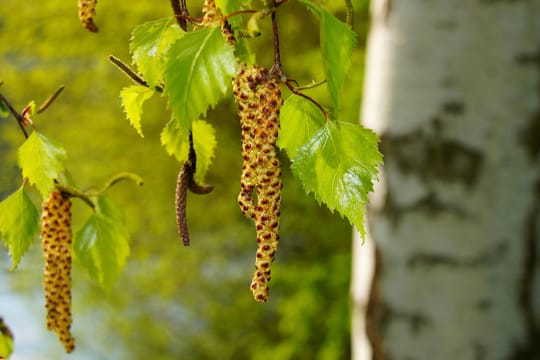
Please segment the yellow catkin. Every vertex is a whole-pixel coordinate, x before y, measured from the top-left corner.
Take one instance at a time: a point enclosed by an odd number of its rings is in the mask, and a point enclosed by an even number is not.
[[[267,302],[269,294],[269,283],[271,276],[271,265],[274,260],[279,241],[279,223],[282,185],[280,164],[277,154],[276,143],[279,131],[279,113],[282,102],[281,92],[279,83],[265,68],[242,66],[233,81],[233,93],[238,106],[241,128],[242,151],[243,163],[241,178],[241,189],[238,200],[241,211],[255,222],[258,248],[256,253],[255,270],[251,284],[251,290],[256,301]]]
[[[97,32],[98,28],[94,22],[94,19],[96,15],[96,10],[97,0],[78,0],[78,13],[81,24],[88,30],[92,32]]]
[[[203,18],[202,22],[203,26],[207,27],[212,26],[220,26],[222,34],[226,40],[229,44],[235,46],[236,42],[233,31],[230,25],[225,19],[220,9],[216,5],[214,0],[205,0],[203,4]]]
[[[47,328],[56,333],[68,353],[72,352],[75,348],[74,339],[70,332],[72,320],[71,311],[71,243],[72,239],[71,224],[71,199],[60,192],[56,191],[51,193],[49,197],[43,204],[41,222],[41,236],[43,251],[45,259],[44,280],[46,307],[47,312],[46,319]]]

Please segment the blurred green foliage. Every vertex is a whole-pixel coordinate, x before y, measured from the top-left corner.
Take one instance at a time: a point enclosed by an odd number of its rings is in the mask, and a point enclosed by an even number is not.
[[[188,197],[188,219],[192,241],[190,248],[183,247],[176,233],[174,209],[174,190],[179,164],[161,148],[158,135],[170,116],[163,99],[153,98],[145,105],[143,126],[146,137],[142,140],[124,118],[118,93],[130,81],[106,60],[109,54],[128,60],[128,42],[132,29],[140,23],[172,15],[169,2],[123,2],[99,1],[97,9],[98,34],[90,34],[78,22],[76,1],[31,1],[1,0],[0,12],[0,91],[20,110],[33,98],[38,104],[63,83],[66,90],[47,111],[34,119],[37,129],[64,146],[68,154],[66,165],[77,185],[82,188],[100,184],[117,171],[130,171],[141,175],[146,182],[142,189],[130,185],[116,186],[110,195],[126,211],[128,226],[133,235],[127,267],[110,294],[105,294],[75,262],[74,273],[74,332],[78,348],[74,353],[105,359],[343,359],[350,358],[350,329],[349,294],[351,238],[349,224],[306,195],[287,169],[284,178],[281,243],[273,269],[270,301],[263,305],[253,301],[249,288],[256,246],[253,226],[239,211],[236,204],[241,168],[239,126],[233,102],[222,103],[207,116],[217,130],[217,155],[206,179],[216,187],[212,194]],[[324,73],[318,46],[317,19],[298,2],[291,1],[279,9],[283,65],[287,75],[302,84],[322,80]],[[356,0],[356,27],[360,47],[354,53],[351,73],[342,99],[343,120],[357,122],[362,86],[363,49],[367,26],[367,0]],[[21,179],[16,164],[16,149],[24,139],[13,118],[1,118],[0,123],[0,199],[19,188]],[[16,272],[10,275],[12,289],[34,299],[38,309],[28,309],[40,317],[42,313],[41,286],[43,260],[37,239]],[[261,37],[253,41],[259,64],[269,66],[272,61],[270,24],[263,24]],[[76,231],[91,211],[78,200],[74,203],[74,225]],[[343,1],[326,1],[327,9],[342,19],[346,18]],[[331,103],[324,88],[308,91],[325,105]],[[52,340],[49,354],[40,353],[36,358],[57,358],[59,345]],[[0,270],[6,272],[10,265],[6,256],[0,256]],[[188,0],[188,5],[194,9],[202,3]],[[290,165],[283,155],[284,168]]]

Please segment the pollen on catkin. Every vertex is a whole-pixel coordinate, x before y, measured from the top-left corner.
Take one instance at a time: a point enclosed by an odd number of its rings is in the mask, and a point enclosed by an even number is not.
[[[55,332],[69,354],[75,349],[74,339],[70,332],[72,320],[71,309],[71,243],[72,239],[71,224],[71,198],[58,191],[53,191],[43,204],[41,222],[41,236],[43,251],[45,259],[44,280],[46,316],[46,324],[48,329]]]
[[[203,4],[203,10],[202,8],[203,16],[202,23],[204,27],[215,26],[220,26],[221,32],[225,39],[229,44],[234,46],[236,43],[233,30],[228,22],[224,17],[220,9],[216,5],[214,0],[205,0]]]
[[[279,131],[279,114],[282,103],[281,91],[278,80],[269,73],[267,69],[260,67],[248,67],[243,65],[233,80],[233,92],[238,108],[240,120],[243,164],[241,178],[241,190],[237,200],[243,214],[252,219],[255,223],[258,247],[256,252],[255,269],[250,288],[256,301],[267,302],[269,294],[269,283],[271,276],[271,265],[274,260],[279,241],[279,225],[282,184],[280,162],[277,155],[276,143]]]
[[[81,24],[88,30],[92,32],[97,32],[98,28],[94,22],[94,19],[96,15],[96,10],[97,0],[78,0],[78,13]]]

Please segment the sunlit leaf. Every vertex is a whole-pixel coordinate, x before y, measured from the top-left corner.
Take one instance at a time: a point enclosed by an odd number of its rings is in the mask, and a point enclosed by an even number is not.
[[[353,50],[356,45],[356,35],[348,24],[341,21],[326,10],[310,0],[299,0],[311,11],[320,18],[320,44],[329,92],[333,105],[337,112],[339,110],[341,93],[346,76],[350,67],[352,54]]]
[[[326,204],[331,211],[336,210],[358,228],[361,234],[365,236],[364,223],[365,206],[368,201],[368,192],[372,191],[374,182],[377,177],[377,167],[382,161],[382,156],[378,150],[378,138],[372,131],[355,124],[330,121],[309,140],[305,145],[298,149],[296,156],[292,160],[292,168],[294,175],[300,179],[307,193],[312,192],[317,200]]]
[[[183,30],[178,25],[174,18],[170,17],[144,23],[139,25],[133,30],[130,42],[130,49],[134,63],[137,65],[138,69],[143,75],[144,79],[151,85],[154,86],[158,84],[163,80],[162,75],[167,53],[171,45],[185,34]]]
[[[13,264],[11,270],[15,270],[24,254],[39,232],[39,214],[35,206],[27,194],[23,186],[14,193],[0,203],[0,231],[3,240],[10,253]]]
[[[0,318],[0,358],[4,359],[8,359],[13,351],[13,336],[10,330],[4,322],[2,318]]]
[[[193,143],[196,155],[196,166],[194,178],[196,182],[201,184],[204,183],[205,176],[214,156],[216,144],[215,129],[208,123],[202,120],[193,121]]]
[[[123,214],[107,197],[103,196],[98,198],[96,210],[90,217],[82,229],[77,232],[73,245],[73,249],[75,254],[81,263],[87,270],[92,278],[99,282],[104,289],[110,290],[126,264],[127,258],[130,252],[129,243],[129,234],[127,230]]]
[[[162,131],[160,137],[161,143],[169,155],[173,156],[181,163],[187,160],[189,152],[189,131],[180,131],[175,120],[173,119],[169,121]]]
[[[278,146],[286,151],[290,159],[294,158],[298,148],[306,143],[325,123],[325,117],[318,107],[308,100],[299,96],[293,95],[286,99],[281,109],[280,118],[280,131],[278,141]]]
[[[344,23],[339,20],[323,8],[321,12],[320,43],[328,84],[329,91],[334,108],[338,110],[340,106],[341,91],[348,71],[350,67],[351,59],[353,50],[356,45],[356,37],[350,26]]]
[[[228,44],[222,35],[219,27],[209,27],[188,33],[181,39],[171,46],[165,72],[165,92],[168,96],[170,105],[179,130],[185,132],[191,130],[191,122],[206,114],[207,109],[216,105],[218,101],[224,97],[231,85],[231,80],[236,70],[237,65],[232,46]]]
[[[152,97],[155,92],[151,89],[143,86],[137,85],[133,85],[123,89],[120,94],[122,102],[123,107],[127,117],[131,124],[137,131],[141,137],[145,137],[142,132],[141,119],[143,110],[143,106],[145,101]]]
[[[18,163],[22,171],[24,177],[28,178],[29,182],[37,187],[45,199],[54,185],[54,179],[58,179],[61,174],[65,170],[64,166],[64,162],[67,156],[65,150],[40,133],[34,131],[19,149],[18,154]]]

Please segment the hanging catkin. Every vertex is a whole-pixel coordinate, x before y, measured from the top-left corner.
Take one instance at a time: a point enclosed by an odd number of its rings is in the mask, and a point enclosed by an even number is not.
[[[60,192],[56,191],[51,193],[49,197],[43,204],[41,223],[41,238],[45,260],[44,279],[45,296],[47,313],[46,318],[47,329],[54,331],[57,335],[68,353],[74,350],[74,339],[70,332],[72,320],[71,313],[71,243],[72,239],[71,224],[71,199]]]
[[[97,0],[78,0],[78,13],[80,21],[84,27],[88,30],[92,32],[97,32],[98,30],[97,26],[95,25],[94,20],[96,13],[95,9],[97,4]]]
[[[234,46],[236,42],[235,40],[234,33],[229,23],[225,19],[220,9],[216,5],[214,0],[204,0],[202,11],[203,13],[202,25],[206,27],[213,26],[220,26],[222,34],[226,40],[229,44]]]
[[[281,92],[279,82],[264,68],[242,66],[237,75],[233,80],[233,93],[238,106],[241,128],[241,135],[243,164],[241,178],[241,189],[238,200],[241,211],[255,222],[258,248],[256,253],[255,270],[251,284],[251,290],[256,301],[264,302],[268,301],[269,289],[268,283],[271,277],[271,264],[274,260],[279,241],[279,222],[282,184],[280,164],[277,154],[276,143],[279,130],[279,113],[282,102]]]

